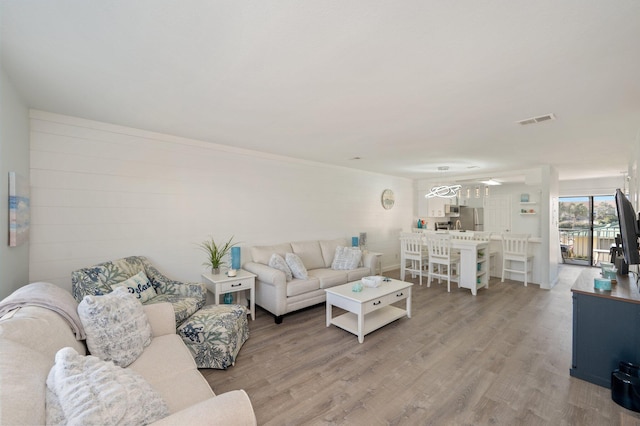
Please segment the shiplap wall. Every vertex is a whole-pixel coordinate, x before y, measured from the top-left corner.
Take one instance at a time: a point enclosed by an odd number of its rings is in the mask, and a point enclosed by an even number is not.
[[[30,111],[31,141],[30,145],[32,206],[30,261],[30,281],[45,280],[70,289],[70,271],[104,261],[131,255],[146,255],[167,275],[179,280],[199,281],[204,255],[195,245],[210,236],[222,241],[232,236],[243,245],[243,261],[248,259],[250,245],[300,240],[348,237],[368,232],[369,250],[383,252],[383,268],[397,267],[399,253],[398,232],[410,229],[413,213],[413,184],[411,180],[232,148],[215,144],[39,111]],[[394,189],[397,204],[390,211],[381,208],[380,197],[384,188]]]
[[[0,301],[20,287],[28,283],[29,273],[28,265],[29,259],[29,244],[27,241],[18,247],[8,247],[8,225],[9,221],[8,208],[8,172],[12,171],[25,178],[29,177],[29,128],[28,109],[25,102],[18,93],[2,67],[0,65],[0,176],[2,176],[0,188],[0,221],[2,230],[0,234],[4,240],[0,245]]]

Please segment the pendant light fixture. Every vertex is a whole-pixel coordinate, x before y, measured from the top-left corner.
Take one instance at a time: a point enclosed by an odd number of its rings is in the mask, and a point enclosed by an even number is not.
[[[462,186],[458,184],[448,185],[437,185],[432,187],[429,193],[425,194],[425,198],[432,198],[436,197],[443,198],[454,198],[458,196],[458,192]],[[439,166],[437,170],[444,173],[449,170],[449,166]]]

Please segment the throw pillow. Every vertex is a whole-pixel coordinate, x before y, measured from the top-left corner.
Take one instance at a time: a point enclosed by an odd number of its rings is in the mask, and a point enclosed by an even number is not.
[[[105,362],[94,356],[81,356],[73,348],[67,347],[59,350],[55,357],[55,362],[49,373],[46,383],[46,424],[68,424],[119,425],[123,424],[138,425],[151,423],[169,415],[167,404],[142,376],[132,370],[120,368],[111,362]]]
[[[308,274],[307,270],[299,256],[293,253],[285,253],[285,259],[287,264],[291,270],[293,277],[299,279],[304,279],[304,280],[308,279]]]
[[[334,259],[332,263],[331,268],[335,270],[349,270],[356,269],[360,263],[362,256],[362,251],[358,248],[351,247],[337,246],[335,252]]]
[[[142,303],[144,303],[150,300],[157,295],[156,291],[144,271],[140,271],[139,273],[122,282],[111,285],[112,289],[119,287],[126,287],[130,293],[135,294],[138,300]]]
[[[286,281],[291,281],[293,277],[292,272],[288,265],[283,257],[276,253],[273,253],[269,261],[268,266],[273,267],[271,268],[277,269],[285,273]]]
[[[106,361],[113,361],[117,366],[125,367],[134,362],[151,341],[151,328],[141,303],[124,287],[118,287],[113,292],[100,296],[86,295],[78,306],[78,313],[87,336],[86,342],[90,353]]]

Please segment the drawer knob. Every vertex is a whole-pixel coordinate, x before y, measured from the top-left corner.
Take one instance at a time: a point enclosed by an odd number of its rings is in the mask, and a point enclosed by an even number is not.
[[[381,304],[381,301],[376,301],[378,302],[373,302],[373,306],[375,306]]]
[[[401,292],[397,294],[396,293],[396,297],[400,297],[404,295],[403,292]]]
[[[231,287],[238,287],[242,285],[242,283],[237,283],[239,284],[231,284]]]

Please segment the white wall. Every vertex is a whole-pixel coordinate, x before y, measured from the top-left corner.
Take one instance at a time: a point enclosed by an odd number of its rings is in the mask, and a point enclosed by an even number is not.
[[[640,211],[640,173],[639,169],[640,159],[640,132],[639,130],[637,140],[631,157],[629,160],[627,173],[629,177],[627,184],[629,191],[631,200],[637,213]]]
[[[541,187],[538,185],[528,185],[524,183],[509,183],[498,186],[490,187],[490,193],[489,197],[509,197],[511,206],[511,224],[510,233],[529,234],[533,237],[540,237],[542,233],[541,230],[541,217],[540,213],[541,207]],[[529,194],[529,201],[537,204],[520,204],[521,194]],[[536,214],[532,215],[523,215],[519,213],[522,208],[535,210]],[[485,229],[488,231],[495,231],[490,229]],[[480,199],[485,199],[483,195]]]
[[[591,179],[569,180],[559,182],[559,197],[582,196],[602,196],[607,195],[614,196],[616,188],[622,188],[625,183],[623,174],[621,172],[620,176],[607,177]]]
[[[558,282],[559,262],[561,262],[560,241],[557,217],[558,213],[559,183],[558,172],[553,166],[546,166],[542,168],[541,178],[542,186],[540,209],[540,217],[542,234],[541,257],[545,260],[541,264],[541,274],[543,278],[541,282],[541,288],[550,289]]]
[[[0,244],[0,300],[7,296],[16,289],[28,283],[29,273],[29,242],[16,247],[8,247],[8,172],[13,171],[29,179],[29,133],[28,110],[24,101],[18,94],[1,65],[0,67],[0,208],[0,236],[3,240]]]
[[[199,281],[204,255],[195,245],[212,235],[216,240],[225,240],[232,236],[244,246],[299,240],[356,236],[360,232],[368,232],[368,250],[383,252],[382,262],[385,269],[398,267],[398,232],[407,230],[413,214],[413,185],[411,180],[271,155],[39,111],[31,111],[31,161],[32,213],[30,279],[50,281],[69,289],[71,270],[108,260],[131,255],[147,255],[165,274],[180,280]],[[385,187],[395,191],[396,205],[390,211],[381,208],[380,197]],[[248,260],[249,252],[245,248],[242,260]]]

